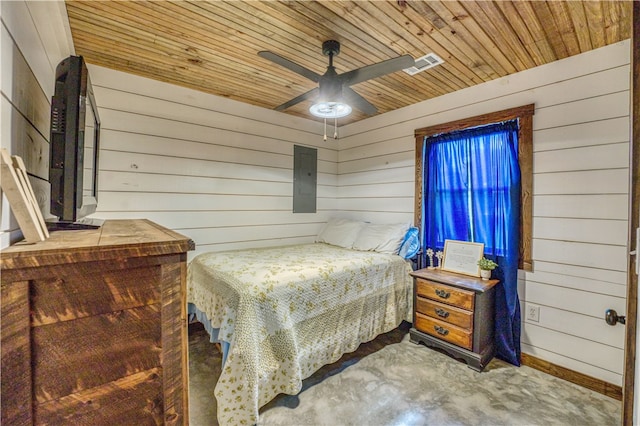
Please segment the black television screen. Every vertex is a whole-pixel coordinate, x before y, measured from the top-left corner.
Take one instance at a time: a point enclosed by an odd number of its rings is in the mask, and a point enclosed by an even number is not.
[[[51,213],[58,217],[58,221],[50,224],[50,229],[74,229],[88,227],[95,227],[95,223],[83,219],[97,209],[100,121],[86,64],[81,56],[71,56],[60,62],[56,69],[55,90],[51,106],[50,161],[49,179],[51,186]]]

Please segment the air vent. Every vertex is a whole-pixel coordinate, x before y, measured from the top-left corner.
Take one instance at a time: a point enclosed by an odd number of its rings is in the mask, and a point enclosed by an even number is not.
[[[440,64],[445,63],[440,57],[433,53],[430,53],[415,60],[415,66],[402,70],[410,75],[414,75],[427,69],[431,68]]]

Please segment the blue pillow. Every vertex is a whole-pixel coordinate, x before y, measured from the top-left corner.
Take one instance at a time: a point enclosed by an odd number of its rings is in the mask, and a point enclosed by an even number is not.
[[[420,246],[419,231],[417,227],[410,227],[405,235],[404,239],[401,244],[398,254],[405,259],[409,259],[413,257],[419,252]]]

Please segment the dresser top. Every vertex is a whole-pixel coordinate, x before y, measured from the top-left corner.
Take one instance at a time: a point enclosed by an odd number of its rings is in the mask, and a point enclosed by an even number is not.
[[[446,271],[437,268],[433,269],[426,268],[409,273],[414,277],[433,281],[478,292],[484,292],[490,289],[500,281],[496,279],[484,280],[480,278]]]
[[[99,229],[83,230],[64,230],[51,232],[50,236],[47,240],[32,244],[24,242],[20,242],[2,250],[0,254],[0,265],[2,270],[44,266],[58,264],[113,259],[118,258],[182,253],[195,248],[193,241],[187,237],[145,219],[133,220],[107,220]]]

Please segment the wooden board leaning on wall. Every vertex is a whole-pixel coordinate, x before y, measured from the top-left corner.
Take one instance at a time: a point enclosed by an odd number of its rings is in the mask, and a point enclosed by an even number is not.
[[[24,163],[20,157],[16,156],[10,156],[5,148],[0,150],[0,168],[1,172],[0,179],[1,188],[7,199],[27,242],[32,243],[46,240],[49,235],[44,219],[39,207],[34,193],[29,181]]]

